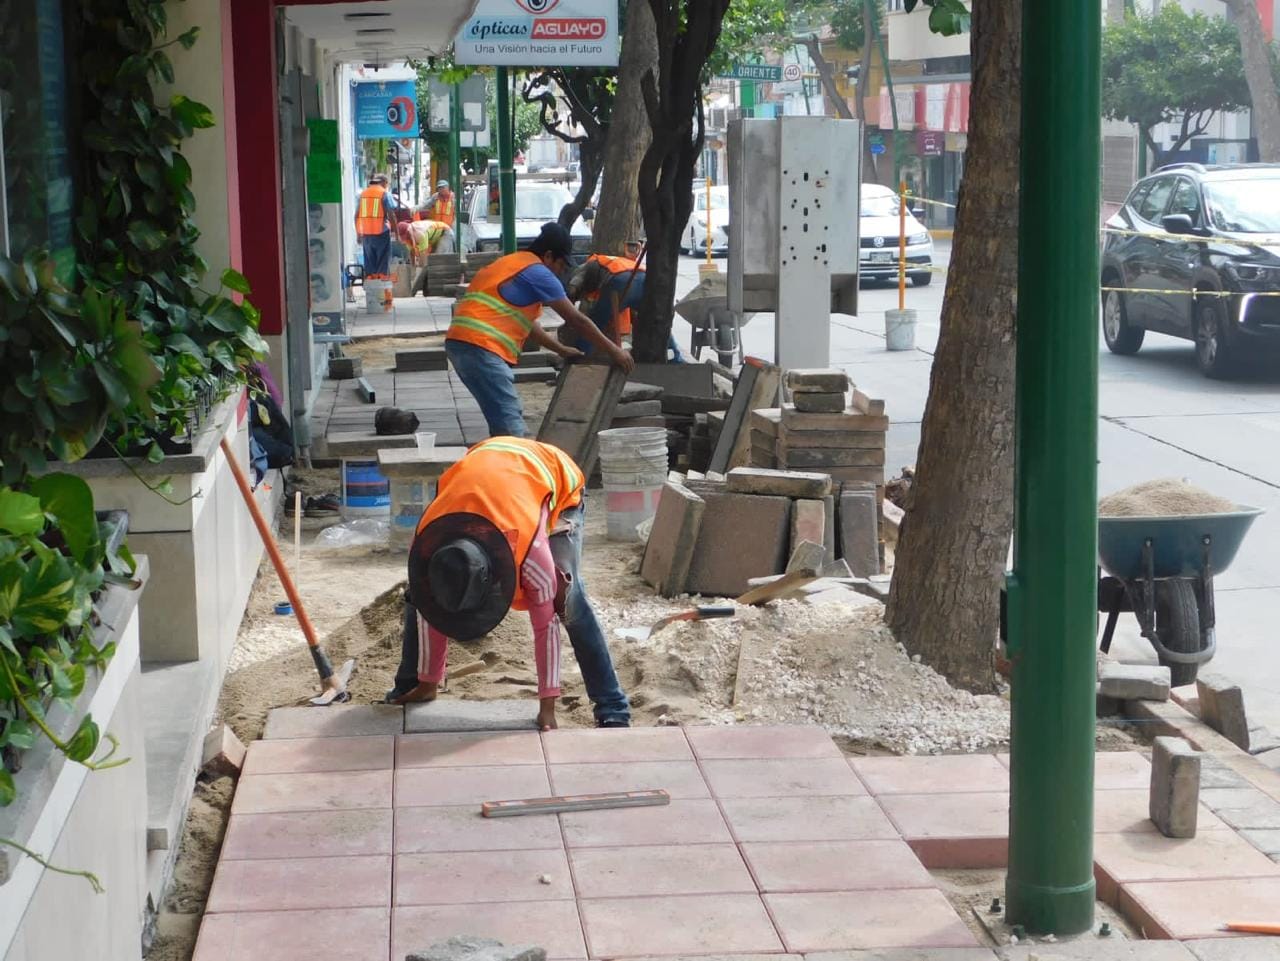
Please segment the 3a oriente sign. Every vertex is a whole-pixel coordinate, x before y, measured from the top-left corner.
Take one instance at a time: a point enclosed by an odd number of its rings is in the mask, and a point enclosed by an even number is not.
[[[473,16],[463,25],[454,40],[454,60],[462,64],[524,66],[616,66],[618,62],[617,0],[479,0]]]

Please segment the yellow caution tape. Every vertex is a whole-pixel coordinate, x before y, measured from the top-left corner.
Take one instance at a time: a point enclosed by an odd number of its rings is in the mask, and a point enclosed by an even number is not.
[[[1220,244],[1226,246],[1234,246],[1266,250],[1269,247],[1280,246],[1280,238],[1272,238],[1273,242],[1267,243],[1218,237],[1200,237],[1189,235],[1168,233],[1163,231],[1137,231],[1120,228],[1102,227],[1100,232],[1117,236],[1141,237],[1189,243],[1212,244]]]
[[[1190,291],[1182,289],[1141,288],[1102,286],[1100,291],[1107,292],[1165,294],[1199,297],[1197,296],[1222,298],[1237,297],[1280,297],[1280,291],[1250,292],[1241,292],[1202,290]]]
[[[908,191],[906,195],[909,199],[923,203],[950,209],[957,209],[955,205],[940,201],[929,199],[912,193]]]

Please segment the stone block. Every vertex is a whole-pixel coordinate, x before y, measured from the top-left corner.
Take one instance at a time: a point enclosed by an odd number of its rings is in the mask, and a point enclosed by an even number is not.
[[[263,739],[314,738],[387,735],[404,733],[404,709],[396,705],[373,704],[339,704],[321,708],[312,706],[288,707],[272,709],[268,713]]]
[[[856,389],[852,392],[851,407],[859,412],[875,416],[883,416],[885,412],[885,403],[883,399],[873,399],[861,391]]]
[[[880,573],[879,556],[878,514],[874,492],[848,491],[841,494],[839,509],[840,552],[855,577],[868,577]]]
[[[826,496],[831,490],[831,478],[825,474],[782,471],[758,468],[735,468],[727,474],[728,490],[733,493],[771,495],[795,498],[817,498]]]
[[[1168,701],[1170,696],[1170,670],[1167,666],[1107,662],[1099,668],[1100,691],[1103,695],[1124,701],[1139,700]]]
[[[453,698],[439,698],[433,702],[409,704],[405,707],[404,730],[408,734],[536,730],[537,702],[531,699],[486,701],[461,700]]]
[[[245,760],[246,748],[228,725],[220,723],[205,736],[201,766],[202,772],[214,778],[226,776],[234,777],[238,775]]]
[[[661,400],[639,400],[641,401],[624,402],[617,404],[614,410],[614,418],[657,417],[662,415],[663,408]]]
[[[823,498],[824,518],[824,545],[828,562],[835,562],[837,555],[836,499],[833,481],[833,493]]]
[[[850,385],[849,377],[844,371],[836,368],[817,369],[813,368],[802,369],[798,368],[786,371],[786,386],[794,393],[839,393],[843,395]]]
[[[631,381],[625,384],[619,403],[629,403],[650,400],[660,400],[664,391],[662,387],[654,385]]]
[[[544,948],[531,945],[517,945],[507,946],[493,938],[466,936],[455,936],[448,939],[407,955],[404,961],[546,961],[546,952]]]
[[[781,425],[784,431],[886,431],[889,426],[888,417],[867,415],[854,411],[847,411],[836,413],[806,413],[797,410],[793,404],[787,404],[782,407]]]
[[[884,467],[855,467],[837,466],[822,468],[822,472],[830,475],[833,481],[848,482],[856,482],[866,485],[872,491],[884,485]],[[779,467],[787,466],[779,462]]]
[[[771,438],[776,438],[779,434],[781,418],[781,410],[777,408],[753,409],[750,414],[750,429]]]
[[[838,449],[883,450],[886,445],[886,432],[881,430],[807,430],[799,431],[781,430],[776,437],[790,447],[810,449]]]
[[[788,574],[805,572],[817,575],[824,565],[824,549],[820,543],[809,541],[801,541],[793,548],[784,573]]]
[[[837,413],[845,410],[846,404],[846,396],[842,393],[804,393],[796,392],[793,397],[794,405],[797,411],[808,413]]]
[[[395,370],[400,373],[428,371],[443,371],[448,369],[448,361],[444,347],[433,347],[402,351],[397,351],[395,355]]]
[[[627,379],[631,382],[636,382],[660,387],[667,391],[688,396],[710,397],[714,395],[714,374],[711,368],[704,364],[661,364],[638,363]]]
[[[1184,738],[1162,736],[1155,738],[1153,745],[1149,802],[1149,817],[1164,836],[1172,838],[1191,838],[1196,836],[1199,799],[1201,756]]]
[[[357,357],[338,357],[329,359],[328,375],[330,379],[337,380],[355,379],[362,376],[362,359]]]
[[[1223,675],[1211,673],[1200,675],[1197,679],[1197,689],[1199,697],[1201,718],[1205,723],[1242,749],[1248,752],[1250,745],[1250,732],[1242,692],[1239,686]]]
[[[802,541],[810,541],[824,546],[824,559],[827,540],[825,500],[815,499],[797,499],[793,506],[792,513],[790,548],[793,553]]]
[[[706,505],[703,499],[680,484],[669,481],[662,492],[641,565],[641,577],[662,596],[673,597],[684,593],[686,584]]]
[[[706,495],[706,508],[691,565],[686,589],[689,593],[735,597],[748,590],[748,578],[781,573],[785,568],[789,543],[791,501],[785,497],[761,496],[736,493]]]
[[[832,467],[879,467],[882,471],[885,460],[885,452],[884,448],[870,449],[809,448],[804,446],[803,435],[777,441],[776,453],[780,462],[784,462],[791,468],[807,468],[824,469]]]

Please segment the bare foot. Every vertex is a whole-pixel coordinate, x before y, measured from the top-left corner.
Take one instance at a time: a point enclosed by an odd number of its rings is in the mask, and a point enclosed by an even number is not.
[[[391,703],[400,705],[418,702],[430,702],[437,698],[439,685],[431,682],[420,682],[417,686],[397,698],[393,699]]]
[[[540,700],[540,708],[537,721],[540,731],[550,731],[558,728],[555,712],[555,698],[548,698]]]

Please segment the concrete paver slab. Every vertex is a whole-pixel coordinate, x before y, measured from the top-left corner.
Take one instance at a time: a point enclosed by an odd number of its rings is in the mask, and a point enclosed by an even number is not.
[[[221,851],[222,860],[248,860],[266,858],[311,858],[320,856],[388,855],[392,854],[393,814],[389,808],[377,810],[325,811],[237,815],[230,820]]]
[[[396,705],[339,705],[278,708],[269,711],[263,738],[267,740],[281,738],[325,738],[334,737],[400,734],[404,729],[404,709]]]
[[[395,807],[480,804],[490,800],[507,800],[546,797],[551,793],[545,767],[530,765],[418,768],[398,769],[395,773]]]
[[[871,757],[849,758],[850,765],[873,794],[914,794],[992,792],[1007,792],[1009,776],[1007,768],[991,755],[955,755],[934,757]]]
[[[709,798],[710,792],[696,763],[692,761],[671,761],[667,762],[650,762],[553,764],[550,771],[553,792],[558,795],[576,795],[594,793],[638,791],[662,789],[667,791],[673,799],[690,799]]]
[[[408,734],[396,739],[395,763],[398,768],[545,764],[540,738],[536,732],[506,733]]]
[[[892,948],[867,950],[811,952],[805,955],[806,961],[996,961],[996,954],[988,948]]]
[[[331,961],[366,961],[388,957],[388,908],[377,907],[334,911],[330,909],[217,914],[205,916],[192,961],[263,961],[263,945],[272,945],[272,961],[314,961],[317,957]]]
[[[1228,936],[1220,927],[1229,920],[1273,919],[1280,900],[1280,878],[1254,878],[1243,882],[1239,879],[1151,882],[1123,885],[1120,896],[1120,907],[1123,913],[1142,928],[1149,938],[1162,937],[1184,940]]]
[[[695,752],[700,759],[763,759],[776,758],[799,759],[832,757],[839,758],[844,757],[824,729],[814,726],[732,726],[728,727],[690,727],[686,732]]]
[[[569,852],[578,891],[595,898],[690,895],[724,893],[756,893],[757,888],[736,845],[729,844],[701,844],[612,848],[576,848]]]
[[[706,953],[710,951],[733,952],[759,952],[782,951],[782,944],[758,895],[718,895],[607,899],[581,901],[582,916],[590,952],[593,957],[615,957],[642,947],[650,953],[673,955]]]
[[[470,701],[453,698],[440,698],[433,702],[406,705],[404,732],[409,734],[493,731],[527,731],[536,729],[537,702],[533,700]]]
[[[477,804],[442,807],[398,807],[394,815],[394,849],[397,854],[435,852],[564,849],[563,838],[558,820],[552,817],[483,818]]]
[[[1081,940],[1051,944],[1038,943],[1003,947],[996,950],[1001,961],[1194,961],[1193,955],[1180,943],[1172,941],[1134,941],[1120,940],[1114,937],[1106,939],[1086,935]]]
[[[337,771],[390,770],[394,764],[394,736],[360,736],[356,737],[291,738],[251,742],[243,770],[244,775]]]
[[[763,893],[847,890],[886,890],[902,888],[932,888],[935,882],[907,844],[899,840],[880,841],[752,843],[741,844],[743,853]]]
[[[617,730],[558,730],[545,733],[542,738],[547,758],[551,763],[670,761],[693,760],[693,755],[683,729],[664,727],[660,728],[636,728],[627,730],[624,737]]]
[[[391,857],[370,856],[237,860],[224,860],[217,869],[206,907],[206,914],[328,908],[389,907],[391,902]]]
[[[765,900],[789,951],[809,952],[844,947],[976,947],[975,938],[938,890],[895,890],[764,895]]]
[[[1280,877],[1280,866],[1231,831],[1206,831],[1194,838],[1168,838],[1156,833],[1122,833],[1098,835],[1095,840],[1094,857],[1098,868],[1099,898],[1108,903],[1115,903],[1118,885],[1151,880],[1188,880],[1214,878]]]
[[[740,842],[819,841],[894,839],[898,834],[875,800],[869,797],[801,797],[783,798],[725,799],[721,803],[735,838]]]
[[[1280,941],[1273,937],[1237,937],[1187,941],[1184,946],[1197,961],[1280,961]]]
[[[835,758],[796,759],[746,759],[706,760],[702,762],[702,770],[715,796],[723,798],[822,796],[856,796],[865,794],[866,790],[844,761]]]
[[[1101,790],[1095,792],[1094,819],[1094,833],[1135,832],[1156,832],[1156,827],[1150,819],[1149,800],[1149,788],[1138,790]],[[1197,832],[1228,829],[1227,825],[1202,803],[1197,818]]]
[[[391,958],[401,961],[409,953],[456,936],[475,936],[479,933],[506,943],[535,944],[544,948],[550,961],[574,961],[587,957],[577,905],[572,899],[560,901],[521,902],[493,902],[424,906],[399,906],[393,909],[391,924]],[[360,961],[373,961],[375,954],[361,956]],[[319,952],[307,961],[326,956]]]
[[[238,784],[232,807],[232,815],[335,810],[378,809],[392,807],[392,770],[379,771],[277,774],[242,776]]]
[[[668,806],[570,813],[560,815],[565,840],[570,849],[582,847],[619,847],[623,846],[728,843],[732,838],[716,803],[710,800],[673,800]]]
[[[401,854],[396,857],[394,896],[396,906],[485,902],[540,901],[572,899],[574,890],[564,850],[513,851]]]

